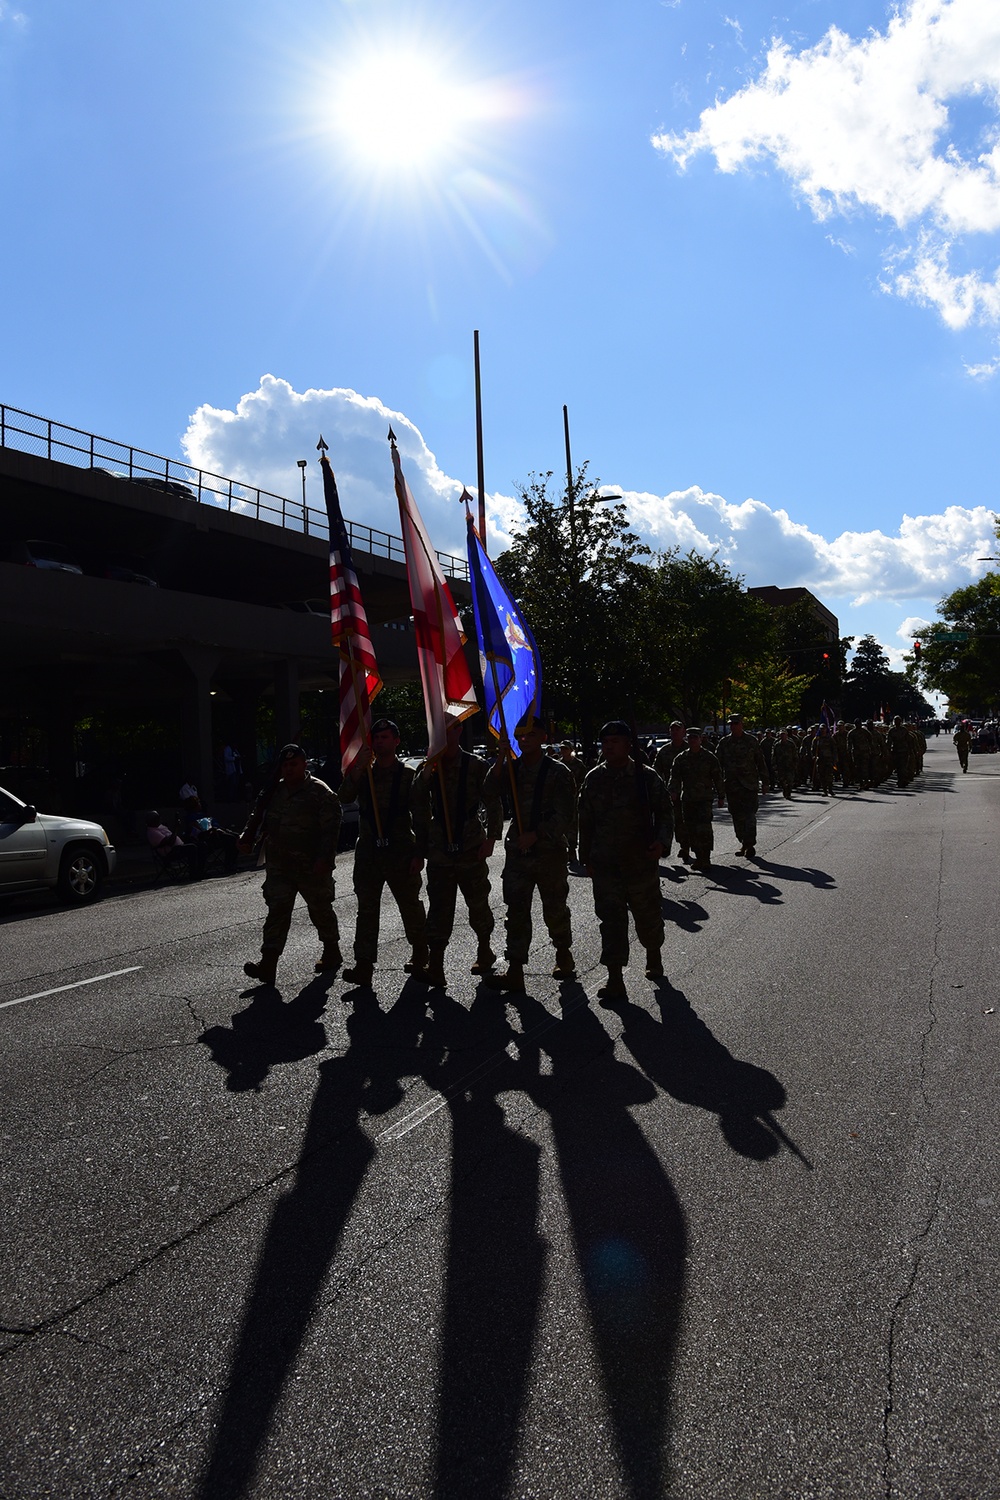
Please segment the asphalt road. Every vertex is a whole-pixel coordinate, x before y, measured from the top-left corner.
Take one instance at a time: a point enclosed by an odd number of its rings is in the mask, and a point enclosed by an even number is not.
[[[556,983],[546,941],[532,948],[530,996],[513,1005],[469,977],[470,934],[449,949],[449,995],[404,981],[405,941],[387,906],[376,998],[311,975],[315,935],[297,912],[276,995],[245,982],[240,965],[259,945],[259,874],[118,894],[83,912],[23,900],[0,907],[0,1110],[3,1256],[0,1262],[0,1493],[2,1497],[499,1497],[970,1497],[1000,1496],[998,1347],[997,940],[1000,757],[974,757],[967,777],[944,740],[932,743],[921,789],[767,801],[753,868],[736,859],[728,819],[719,826],[714,877],[663,864],[668,983],[653,987],[635,956],[627,1004],[612,1012],[593,1001],[602,974],[586,879],[572,881],[581,984]],[[350,856],[340,858],[338,910],[351,934]]]

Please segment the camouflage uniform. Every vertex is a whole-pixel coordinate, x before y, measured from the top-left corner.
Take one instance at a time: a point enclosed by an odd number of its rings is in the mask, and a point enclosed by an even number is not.
[[[301,895],[325,948],[337,948],[339,939],[338,922],[332,906],[334,891],[332,872],[342,817],[342,806],[328,785],[307,773],[303,782],[293,787],[280,781],[268,804],[262,823],[266,855],[266,873],[262,892],[269,911],[263,929],[262,950],[279,955],[285,946],[296,896]],[[322,859],[327,872],[315,875],[314,864]]]
[[[487,946],[495,924],[490,905],[490,883],[487,863],[477,857],[483,840],[496,840],[502,832],[502,809],[495,785],[487,786],[488,765],[462,749],[451,761],[443,757],[430,768],[425,762],[414,779],[413,816],[418,855],[427,859],[427,943],[445,946],[453,931],[457,894],[460,889],[468,908],[470,924],[482,947]],[[451,823],[453,846],[448,845],[442,798],[442,777]]]
[[[718,758],[724,777],[726,797],[737,837],[742,848],[750,848],[756,845],[756,816],[759,803],[758,784],[763,781],[766,790],[768,784],[767,769],[757,739],[745,731],[740,735],[729,735],[720,744]]]
[[[601,963],[610,968],[623,969],[629,960],[628,913],[632,913],[637,939],[648,950],[660,950],[664,936],[658,861],[648,850],[653,841],[669,845],[672,827],[666,789],[652,768],[638,767],[630,758],[621,769],[599,764],[584,779],[579,808],[581,860],[592,869],[595,911],[600,925],[602,945]]]
[[[792,738],[776,741],[772,754],[772,771],[785,799],[790,800],[797,776],[799,757],[798,747]]]
[[[871,783],[874,748],[871,733],[862,725],[858,724],[849,732],[848,739],[850,752],[856,779],[862,789],[867,789]]]
[[[690,847],[697,863],[709,864],[713,845],[712,810],[714,797],[723,797],[724,789],[722,771],[716,756],[703,747],[694,753],[689,749],[682,751],[673,762],[669,787],[670,795],[679,799],[680,813],[690,841]]]
[[[358,902],[354,946],[356,965],[374,965],[377,959],[381,901],[384,887],[388,885],[400,912],[407,940],[416,949],[425,943],[426,916],[420,896],[421,876],[410,869],[417,852],[411,812],[414,771],[397,759],[385,769],[373,761],[371,782],[365,770],[344,779],[339,795],[344,805],[358,799],[360,814],[359,832],[354,858],[353,883]],[[383,836],[380,841],[372,801],[372,782]]]
[[[959,757],[962,773],[967,773],[971,741],[971,736],[967,728],[963,724],[954,734],[953,741]]]
[[[913,747],[909,731],[900,723],[894,722],[886,736],[886,743],[896,775],[898,787],[903,788],[910,784],[913,776]]]
[[[813,742],[814,784],[822,795],[834,796],[833,786],[836,763],[836,744],[834,738],[827,733],[816,734]]]
[[[567,868],[570,836],[575,837],[577,820],[576,782],[570,765],[544,756],[535,764],[527,764],[522,757],[511,761],[523,831],[537,833],[537,841],[526,854],[518,849],[519,830],[516,817],[511,820],[505,842],[505,862],[503,872],[503,896],[506,907],[506,956],[509,964],[526,965],[532,937],[531,909],[534,891],[538,889],[545,925],[556,950],[570,950],[572,942]],[[496,764],[488,778],[489,783],[509,782],[509,768]]]
[[[685,751],[686,747],[683,740],[677,743],[670,740],[657,753],[654,763],[654,769],[665,785],[669,784],[673,765],[678,756]],[[685,821],[683,808],[678,804],[671,807],[673,832],[682,855],[688,853],[692,847],[691,841]],[[669,841],[665,846],[664,854],[670,854]]]
[[[846,725],[841,722],[837,727],[833,736],[835,746],[836,762],[843,788],[854,782],[855,776],[850,749],[850,736]]]

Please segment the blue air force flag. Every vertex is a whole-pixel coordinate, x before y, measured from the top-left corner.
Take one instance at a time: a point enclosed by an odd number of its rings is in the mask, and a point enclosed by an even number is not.
[[[526,714],[540,712],[542,685],[541,661],[534,639],[519,609],[499,579],[481,543],[470,516],[468,520],[468,558],[473,597],[475,629],[480,655],[488,725],[494,736],[508,740],[515,755],[521,754],[513,734],[517,725]]]

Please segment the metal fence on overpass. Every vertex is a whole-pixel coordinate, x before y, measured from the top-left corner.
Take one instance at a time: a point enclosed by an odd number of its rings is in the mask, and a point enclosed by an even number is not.
[[[0,445],[79,467],[100,470],[115,478],[137,482],[185,498],[313,536],[328,537],[326,512],[253,486],[20,410],[0,403]],[[366,525],[346,521],[352,548],[405,564],[403,538]],[[468,579],[468,565],[465,559],[446,553],[435,553],[446,576]]]

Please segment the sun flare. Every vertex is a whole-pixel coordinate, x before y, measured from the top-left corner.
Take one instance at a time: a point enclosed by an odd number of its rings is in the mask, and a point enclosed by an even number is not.
[[[411,53],[374,57],[356,65],[339,83],[335,111],[336,128],[357,160],[381,168],[425,166],[447,151],[474,115],[470,91],[451,80],[430,59]]]

